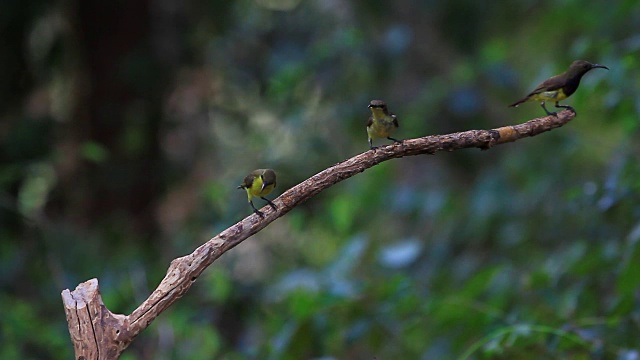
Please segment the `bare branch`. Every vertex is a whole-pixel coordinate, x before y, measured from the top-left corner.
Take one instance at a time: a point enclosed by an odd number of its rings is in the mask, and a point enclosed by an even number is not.
[[[407,140],[362,153],[322,171],[290,189],[274,200],[277,211],[266,205],[262,210],[264,217],[253,214],[225,230],[196,249],[194,253],[172,260],[166,275],[157,288],[140,306],[127,316],[112,313],[104,306],[99,291],[97,278],[78,285],[74,291],[64,290],[62,294],[70,333],[77,359],[117,359],[139,333],[167,308],[185,294],[204,270],[220,256],[305,201],[333,185],[390,159],[423,154],[434,154],[440,151],[450,151],[467,148],[489,149],[496,145],[512,142],[525,137],[534,136],[564,125],[575,117],[575,113],[565,110],[554,116],[534,119],[522,124],[489,130],[472,130],[444,135],[436,135]]]

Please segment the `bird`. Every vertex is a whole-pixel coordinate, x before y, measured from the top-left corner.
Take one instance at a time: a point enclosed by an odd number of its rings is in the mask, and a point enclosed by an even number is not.
[[[548,116],[552,115],[557,117],[557,113],[548,111],[545,105],[545,101],[555,101],[555,107],[568,109],[575,113],[577,113],[573,107],[566,105],[560,105],[559,101],[566,99],[576,91],[580,83],[581,78],[589,71],[595,68],[603,68],[609,70],[605,65],[595,64],[582,60],[576,60],[570,66],[568,70],[561,74],[551,77],[540,84],[525,97],[510,105],[510,107],[516,107],[527,101],[540,101],[542,107]]]
[[[276,185],[276,174],[274,170],[270,169],[258,169],[253,171],[245,177],[243,181],[237,188],[246,190],[248,198],[248,201],[255,213],[260,216],[263,216],[263,213],[255,208],[252,199],[254,197],[259,197],[267,202],[275,211],[277,208],[273,202],[265,197],[267,195],[272,192]]]
[[[391,136],[399,126],[398,120],[396,115],[389,112],[386,103],[381,100],[371,100],[368,106],[370,108],[372,115],[368,118],[367,127],[368,141],[371,151],[378,148],[373,146],[373,139],[380,138],[386,138],[395,142],[401,142],[401,141],[391,137]]]

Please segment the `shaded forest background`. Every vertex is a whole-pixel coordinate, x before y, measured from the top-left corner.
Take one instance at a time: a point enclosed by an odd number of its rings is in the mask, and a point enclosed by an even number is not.
[[[7,0],[0,2],[0,250],[0,359],[70,359],[73,354],[59,292],[97,276],[107,306],[116,313],[130,313],[159,284],[172,258],[184,255],[251,212],[244,193],[236,188],[248,171],[269,166],[278,172],[276,195],[328,166],[368,149],[364,127],[371,98],[385,99],[400,119],[399,139],[519,123],[545,114],[534,102],[515,109],[506,107],[547,77],[564,71],[575,58],[609,66],[586,75],[577,93],[565,103],[575,106],[579,116],[567,127],[487,151],[463,151],[389,161],[337,185],[289,213],[224,256],[202,275],[192,290],[152,324],[125,353],[122,359],[298,359],[599,358],[636,359],[640,354],[640,144],[638,140],[640,37],[640,7],[636,1],[520,1],[486,3],[473,0],[431,1],[309,1],[287,0],[192,1],[158,0],[127,2]]]

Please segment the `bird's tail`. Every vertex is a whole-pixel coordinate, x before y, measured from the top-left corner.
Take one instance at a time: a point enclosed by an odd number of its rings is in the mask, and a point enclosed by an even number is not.
[[[525,102],[528,100],[529,100],[529,96],[526,97],[521,99],[510,105],[508,106],[511,107],[516,107]]]

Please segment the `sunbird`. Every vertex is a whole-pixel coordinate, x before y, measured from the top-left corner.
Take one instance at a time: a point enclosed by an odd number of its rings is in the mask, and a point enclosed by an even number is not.
[[[391,137],[391,136],[399,126],[398,120],[396,115],[389,112],[386,103],[381,100],[372,100],[368,106],[370,109],[372,114],[369,118],[367,124],[368,144],[369,142],[370,149],[374,150],[378,148],[373,146],[373,139],[384,138],[397,142],[401,142],[401,141]]]
[[[276,173],[271,169],[258,169],[253,171],[245,177],[241,185],[238,186],[238,189],[245,189],[247,193],[249,203],[256,214],[262,217],[263,213],[256,209],[252,201],[252,197],[259,197],[264,200],[275,210],[277,209],[274,203],[268,199],[263,196],[265,196],[272,192],[276,185]]]
[[[540,84],[530,93],[522,99],[510,105],[510,107],[515,107],[527,101],[540,101],[542,107],[548,115],[558,116],[556,112],[549,112],[545,106],[545,101],[555,101],[555,107],[568,109],[575,113],[575,109],[567,105],[560,105],[559,101],[566,99],[576,91],[580,83],[581,78],[589,71],[595,68],[603,68],[609,70],[605,65],[593,64],[587,61],[581,60],[576,60],[570,66],[568,70],[561,74],[551,77]]]

